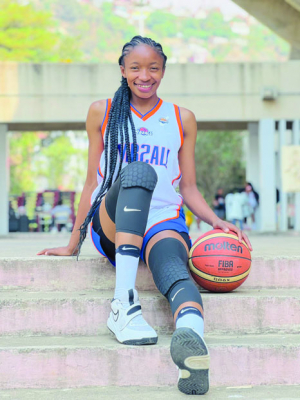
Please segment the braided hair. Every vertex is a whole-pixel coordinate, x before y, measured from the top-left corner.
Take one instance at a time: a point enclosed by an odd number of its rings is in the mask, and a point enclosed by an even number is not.
[[[91,221],[96,210],[100,204],[104,196],[114,182],[114,177],[116,169],[118,157],[118,140],[120,136],[120,154],[123,155],[124,140],[125,142],[128,163],[137,160],[137,145],[135,128],[131,112],[130,105],[131,91],[127,83],[127,79],[122,77],[120,86],[114,95],[111,106],[105,135],[104,144],[105,167],[104,171],[102,184],[88,213],[83,223],[80,227],[80,237],[79,242],[74,252],[77,252],[77,260],[79,255],[82,244],[86,236],[88,226]],[[161,45],[153,40],[149,38],[139,36],[135,36],[123,46],[122,53],[118,61],[120,66],[125,66],[124,58],[128,55],[133,48],[141,44],[145,44],[155,49],[163,58],[163,68],[165,68],[167,57],[164,53]],[[122,168],[123,157],[120,155],[120,161],[115,179],[117,179]],[[131,154],[130,137],[128,126],[128,119],[131,130],[131,137],[133,145],[133,154]]]

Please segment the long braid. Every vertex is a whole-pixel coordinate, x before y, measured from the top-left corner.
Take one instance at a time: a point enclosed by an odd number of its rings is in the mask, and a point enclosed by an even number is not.
[[[80,237],[79,242],[73,254],[77,252],[77,259],[78,259],[83,241],[85,240],[88,226],[92,219],[95,212],[106,193],[118,177],[122,168],[124,150],[124,141],[125,143],[126,155],[129,163],[137,160],[137,144],[136,133],[131,111],[130,106],[130,102],[131,92],[128,86],[126,78],[122,77],[121,85],[114,95],[109,113],[107,126],[105,134],[104,145],[105,166],[102,184],[88,213],[83,223],[80,227]],[[134,47],[141,44],[145,44],[155,49],[163,58],[163,68],[165,68],[167,58],[163,51],[162,46],[158,43],[149,38],[138,36],[134,36],[132,40],[124,45],[122,50],[122,54],[119,59],[119,65],[124,65],[124,59]],[[117,172],[115,177],[115,172],[118,159],[118,144],[120,138],[120,160]],[[130,139],[132,140],[133,146],[133,156],[131,153]],[[131,128],[131,138],[128,127],[128,120]]]

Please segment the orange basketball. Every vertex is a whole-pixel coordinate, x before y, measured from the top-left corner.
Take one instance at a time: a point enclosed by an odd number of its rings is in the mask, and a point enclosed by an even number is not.
[[[190,250],[189,266],[194,280],[203,288],[213,292],[228,292],[233,290],[240,286],[247,278],[250,271],[251,263],[251,254],[245,242],[240,243],[235,232],[231,231],[227,234],[220,229],[216,229],[208,232],[198,238]]]

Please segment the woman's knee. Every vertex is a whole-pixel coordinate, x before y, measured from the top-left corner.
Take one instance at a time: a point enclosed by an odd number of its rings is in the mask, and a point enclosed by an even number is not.
[[[153,192],[157,182],[157,174],[153,167],[143,162],[133,162],[122,169],[119,177],[105,196],[105,205],[107,213],[110,218],[116,225],[116,232],[123,232],[136,235],[143,237],[146,226]]]
[[[129,164],[121,170],[120,176],[121,184],[122,188],[140,187],[150,191],[154,190],[157,183],[157,178],[158,180],[157,174],[155,170],[151,165],[140,161],[136,161]]]
[[[169,291],[177,281],[190,279],[187,267],[188,255],[187,245],[183,240],[181,236],[179,236],[181,240],[175,237],[166,237],[156,242],[151,248],[148,254],[147,261],[148,259],[148,265],[153,275],[154,281],[157,287],[164,296],[167,296]]]

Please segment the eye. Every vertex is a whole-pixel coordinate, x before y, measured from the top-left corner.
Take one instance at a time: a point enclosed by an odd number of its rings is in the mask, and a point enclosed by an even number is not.
[[[152,67],[151,70],[157,71],[159,69],[156,67]]]
[[[131,67],[131,70],[137,70],[139,68],[137,67]]]

